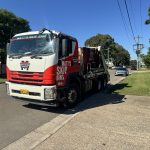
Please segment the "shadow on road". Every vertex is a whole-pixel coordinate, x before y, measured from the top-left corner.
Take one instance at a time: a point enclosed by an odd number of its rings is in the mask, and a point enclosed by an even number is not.
[[[106,93],[113,94],[111,93],[118,94],[120,93],[116,91],[121,90],[125,88],[129,88],[132,86],[130,86],[126,83],[119,83],[115,85],[109,85],[109,87],[106,91]]]
[[[32,109],[43,111],[55,113],[60,113],[61,114],[65,112],[67,110],[65,108],[61,108],[54,106],[44,106],[36,104],[29,103],[29,104],[22,105],[27,108]]]
[[[116,104],[125,102],[125,100],[124,95],[112,94],[108,94],[104,92],[100,92],[100,93],[93,94],[91,93],[86,96],[83,101],[78,104],[77,105],[77,106],[71,109],[60,108],[58,107],[46,106],[42,106],[34,104],[30,104],[24,105],[23,106],[30,109],[34,109],[37,110],[50,112],[64,114],[73,114],[77,112],[83,111],[85,110],[94,108],[99,107],[105,105],[112,104]]]
[[[113,85],[109,84],[105,91],[104,91],[97,93],[90,92],[87,94],[86,95],[82,102],[81,102],[75,107],[71,109],[59,108],[60,107],[48,106],[44,106],[33,104],[22,105],[24,106],[24,107],[37,110],[50,112],[57,113],[63,114],[61,113],[68,114],[74,114],[74,113],[97,107],[104,106],[102,105],[116,104],[125,102],[125,95],[121,95],[114,91],[119,90],[120,90],[124,88],[129,87],[131,87],[127,85],[129,84],[124,83],[120,83],[120,84]]]

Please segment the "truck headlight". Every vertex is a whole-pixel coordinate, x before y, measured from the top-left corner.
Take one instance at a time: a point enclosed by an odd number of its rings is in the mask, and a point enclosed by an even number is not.
[[[47,99],[56,99],[56,88],[54,87],[50,88],[45,88],[44,91],[44,98]]]

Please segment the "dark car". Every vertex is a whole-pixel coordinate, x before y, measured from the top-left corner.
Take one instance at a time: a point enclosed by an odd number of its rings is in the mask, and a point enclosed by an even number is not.
[[[129,72],[127,68],[122,67],[118,67],[117,69],[116,67],[115,76],[119,75],[128,76],[129,74]]]

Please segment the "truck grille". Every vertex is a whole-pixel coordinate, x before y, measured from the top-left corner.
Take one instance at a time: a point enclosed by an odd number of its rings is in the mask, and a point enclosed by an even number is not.
[[[21,72],[11,71],[10,77],[11,75],[11,81],[24,83],[35,84],[42,84],[43,80],[43,73],[37,72]]]

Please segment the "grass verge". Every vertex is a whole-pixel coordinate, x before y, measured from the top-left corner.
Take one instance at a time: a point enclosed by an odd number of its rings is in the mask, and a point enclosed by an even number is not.
[[[6,77],[1,77],[0,75],[0,83],[4,83],[6,81]]]
[[[110,92],[113,93],[119,94],[122,95],[131,95],[146,96],[150,96],[150,72],[139,72],[141,73],[136,72],[138,73],[133,73],[133,74],[129,76],[121,82],[116,85],[112,88]]]

